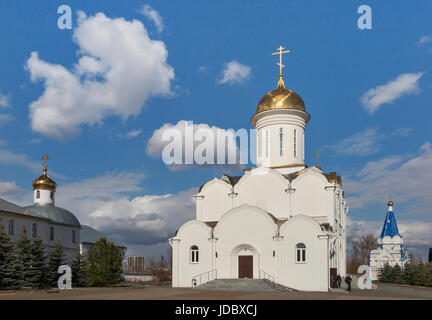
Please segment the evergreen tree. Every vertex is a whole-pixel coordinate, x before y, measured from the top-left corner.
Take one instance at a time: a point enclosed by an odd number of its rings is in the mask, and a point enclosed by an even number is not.
[[[403,271],[402,271],[401,267],[397,264],[392,268],[391,274],[392,280],[393,278],[392,282],[396,282],[399,283],[401,279]]]
[[[403,271],[403,273],[401,277],[401,282],[404,283],[408,284],[412,284],[414,283],[414,279],[417,271],[417,267],[415,264],[411,263],[410,263],[406,265]]]
[[[393,269],[390,265],[386,263],[384,267],[379,269],[378,271],[378,275],[379,281],[384,282],[393,282],[394,279],[393,274]]]
[[[13,289],[18,286],[15,267],[16,267],[16,262],[14,261],[15,255],[15,248],[8,235],[4,232],[4,228],[3,224],[0,224],[0,289]]]
[[[31,248],[31,268],[29,280],[32,286],[33,287],[42,288],[48,286],[47,271],[48,271],[46,258],[45,253],[45,249],[41,239],[39,237],[33,241]]]
[[[63,265],[65,262],[65,255],[62,247],[61,246],[60,242],[58,242],[54,250],[53,249],[49,255],[48,270],[48,285],[52,287],[57,287],[57,285],[58,279],[61,275],[57,273],[59,266]]]
[[[79,287],[83,287],[87,285],[86,272],[86,262],[84,256],[79,253],[78,253],[74,260],[73,260],[71,265],[72,277],[72,282],[73,286]]]
[[[18,270],[17,274],[19,281],[20,286],[25,287],[33,287],[32,278],[32,247],[31,240],[27,236],[27,232],[25,228],[23,228],[23,231],[16,243],[16,259],[18,263]]]
[[[96,244],[91,247],[87,254],[87,268],[86,270],[88,286],[99,286],[114,285],[120,282],[122,270],[122,259],[120,251],[113,243],[109,242],[104,238],[100,238]]]

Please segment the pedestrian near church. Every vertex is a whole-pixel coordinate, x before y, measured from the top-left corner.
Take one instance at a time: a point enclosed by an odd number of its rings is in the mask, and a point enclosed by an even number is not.
[[[339,273],[336,278],[337,284],[337,288],[341,288],[341,277]]]
[[[352,277],[351,279],[350,275],[347,275],[345,278],[345,282],[346,282],[348,286],[347,291],[351,292],[351,287]]]

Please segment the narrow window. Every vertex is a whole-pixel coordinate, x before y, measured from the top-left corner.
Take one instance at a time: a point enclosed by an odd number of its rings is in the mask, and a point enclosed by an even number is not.
[[[50,240],[54,240],[54,227],[50,227]]]
[[[39,199],[40,197],[40,192],[38,189],[36,192],[36,198]]]
[[[34,223],[32,225],[32,237],[35,238],[37,237],[37,225],[38,224]]]
[[[54,193],[52,190],[50,193],[50,197],[53,201],[54,199]]]
[[[72,242],[75,243],[76,243],[76,231],[74,230],[72,230]]]
[[[15,231],[14,224],[14,220],[9,220],[8,230],[8,234],[11,236],[13,236],[15,234],[14,229]]]
[[[302,243],[298,243],[296,246],[296,262],[298,263],[302,263],[306,262],[306,246]]]
[[[296,133],[296,129],[294,129],[294,137],[293,135],[294,141],[294,157],[297,157],[297,153],[296,150],[297,152],[296,148],[297,144]]]
[[[280,135],[279,133],[280,137],[280,156],[284,155],[283,154],[283,130],[284,129],[280,128]]]
[[[268,130],[266,130],[266,157],[268,157]]]
[[[190,249],[190,262],[193,263],[198,263],[199,261],[199,250],[197,246],[196,245],[192,245]]]

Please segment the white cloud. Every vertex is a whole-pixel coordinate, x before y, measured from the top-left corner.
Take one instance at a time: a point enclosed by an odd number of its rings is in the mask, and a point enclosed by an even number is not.
[[[243,83],[251,78],[252,75],[250,66],[244,65],[240,63],[235,60],[231,60],[233,61],[226,63],[222,72],[222,77],[219,81],[218,83],[221,84],[228,84]]]
[[[330,149],[334,150],[337,154],[347,155],[368,156],[377,153],[381,148],[380,141],[390,138],[392,136],[398,136],[403,137],[410,136],[412,132],[412,128],[399,128],[397,129],[389,135],[387,134],[380,133],[377,128],[368,128],[349,137],[341,140],[331,145],[327,145],[323,146],[323,149]]]
[[[135,138],[141,134],[142,132],[143,131],[139,129],[135,129],[130,131],[125,134],[125,137],[130,138]]]
[[[3,94],[0,90],[0,107],[6,107],[4,108],[10,107],[10,95],[8,94]]]
[[[102,176],[82,180],[78,182],[60,185],[57,189],[56,204],[73,212],[82,224],[90,225],[103,233],[108,237],[128,246],[133,246],[136,253],[144,254],[147,248],[155,245],[166,244],[169,237],[173,236],[177,228],[187,221],[195,218],[195,207],[193,196],[198,190],[194,188],[172,194],[146,194],[129,198],[130,193],[142,192],[141,182],[146,177],[141,173],[123,172],[116,173],[108,173]]]
[[[399,202],[415,203],[410,208],[410,213],[431,214],[430,209],[432,206],[432,169],[432,147],[430,143],[425,143],[416,155],[404,156],[392,156],[369,162],[360,170],[357,173],[343,177],[344,183],[344,187],[351,208],[360,208],[372,203],[378,203],[383,201],[390,193]]]
[[[176,124],[166,123],[161,127],[153,132],[152,136],[148,141],[146,149],[146,153],[153,158],[163,158],[163,150],[168,144],[173,149],[182,151],[175,155],[177,163],[168,165],[171,170],[180,170],[192,165],[208,168],[208,166],[212,166],[218,164],[218,151],[224,151],[223,163],[219,167],[231,172],[235,172],[243,168],[240,164],[240,151],[237,145],[235,132],[232,130],[227,130],[223,129],[203,123],[199,124],[192,124],[186,121],[182,120]],[[203,164],[197,163],[196,154],[202,155],[198,148],[203,146],[204,141],[212,141],[214,149],[210,151],[213,155],[210,161]],[[191,138],[197,137],[197,133],[202,133],[204,137],[200,140],[191,142],[191,149],[194,156],[193,163],[187,164],[185,156],[186,152],[186,140],[187,136],[186,131],[187,127],[191,128]],[[163,141],[164,133],[173,132],[177,133],[180,139],[172,139],[168,141]],[[219,137],[218,132],[221,134]]]
[[[149,5],[143,5],[141,9],[138,11],[154,23],[158,31],[158,33],[161,33],[163,31],[164,27],[163,20],[159,13],[155,10]]]
[[[14,118],[14,117],[8,114],[0,114],[0,127],[7,123],[8,122],[13,120]]]
[[[379,151],[380,147],[378,143],[379,140],[383,139],[384,135],[380,134],[376,128],[370,128],[358,133],[357,133],[350,137],[344,139],[332,145],[328,145],[323,148],[332,148],[336,153],[347,155],[352,155],[367,156],[375,153]]]
[[[422,36],[418,41],[418,44],[424,44],[432,42],[432,36],[424,35],[426,36]]]
[[[361,100],[363,105],[368,112],[372,114],[380,108],[384,104],[393,102],[397,99],[405,95],[412,94],[420,92],[418,84],[418,80],[423,76],[424,72],[420,72],[416,73],[407,73],[399,75],[395,80],[390,80],[387,84],[378,86],[370,89],[362,95]]]
[[[163,42],[150,39],[147,31],[141,22],[137,20],[128,21],[122,18],[112,19],[101,13],[88,17],[80,11],[78,21],[78,25],[73,32],[73,40],[78,45],[80,58],[71,71],[62,66],[41,60],[37,52],[32,52],[26,66],[30,73],[32,81],[44,81],[45,90],[42,95],[30,104],[30,116],[32,129],[44,135],[58,139],[63,139],[77,134],[83,124],[92,125],[101,123],[104,118],[110,115],[120,116],[124,119],[139,114],[143,106],[150,97],[172,95],[171,82],[174,78],[173,68],[167,64],[168,52]]]
[[[1,181],[0,179],[0,195],[1,197],[14,195],[18,194],[22,192],[22,189],[17,186],[15,182],[16,181]]]

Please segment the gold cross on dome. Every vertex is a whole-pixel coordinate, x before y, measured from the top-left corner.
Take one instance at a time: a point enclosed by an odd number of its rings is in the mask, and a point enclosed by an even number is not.
[[[292,51],[289,50],[283,51],[285,48],[281,46],[277,49],[279,51],[271,54],[274,55],[278,55],[280,56],[280,60],[279,63],[276,64],[279,65],[280,69],[280,74],[282,74],[282,68],[286,66],[282,64],[282,56],[284,53],[288,53]]]
[[[47,165],[46,161],[51,159],[49,157],[46,152],[42,157],[41,160],[44,160],[43,164],[44,168],[47,168],[48,165]]]
[[[320,168],[319,163],[319,156],[320,152],[318,149],[316,152],[317,162],[317,166],[316,164],[317,168]]]

